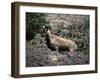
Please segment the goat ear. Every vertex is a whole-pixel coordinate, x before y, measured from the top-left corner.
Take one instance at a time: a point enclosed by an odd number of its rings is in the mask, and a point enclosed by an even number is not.
[[[42,27],[45,28],[45,26]]]

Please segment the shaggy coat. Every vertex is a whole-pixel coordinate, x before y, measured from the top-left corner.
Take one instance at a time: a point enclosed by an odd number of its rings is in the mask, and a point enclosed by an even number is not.
[[[53,50],[58,49],[65,50],[69,50],[67,51],[72,52],[77,49],[77,44],[76,46],[75,42],[72,41],[72,40],[60,37],[51,33],[50,30],[47,30],[46,40],[47,42],[48,47],[52,49]]]

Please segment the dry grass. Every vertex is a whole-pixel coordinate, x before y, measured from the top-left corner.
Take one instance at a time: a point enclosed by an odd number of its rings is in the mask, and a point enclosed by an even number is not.
[[[78,46],[77,51],[73,52],[74,55],[73,56],[67,51],[53,51],[47,47],[47,46],[46,42],[45,37],[40,36],[43,34],[38,34],[34,37],[35,38],[27,42],[26,43],[26,66],[28,67],[45,66],[55,66],[60,65],[58,66],[63,65],[74,65],[89,64],[89,16],[87,15],[83,16],[85,15],[74,15],[66,14],[68,15],[56,14],[45,14],[45,19],[50,22],[48,23],[50,24],[47,24],[51,26],[51,30],[53,34],[63,37],[72,39],[77,45]]]

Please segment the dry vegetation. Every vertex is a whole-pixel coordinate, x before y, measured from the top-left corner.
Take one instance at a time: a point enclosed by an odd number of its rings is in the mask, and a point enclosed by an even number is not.
[[[30,35],[29,36],[29,30],[30,32],[29,28],[26,28],[27,33],[28,31],[28,36],[26,33],[26,37],[29,39],[26,39],[26,67],[30,67],[43,66],[48,66],[65,65],[74,65],[89,64],[89,16],[87,15],[81,15],[65,14],[44,14],[43,13],[42,18],[39,16],[35,18],[38,20],[40,20],[40,21],[37,21],[37,24],[41,24],[39,25],[41,28],[37,29],[38,30],[33,29],[33,31],[34,33],[30,33],[32,35]],[[68,51],[53,51],[47,47],[45,36],[42,36],[43,32],[42,31],[42,27],[44,25],[49,26],[52,33],[53,34],[73,40],[77,45],[78,47],[76,51],[72,53],[74,54],[73,56],[68,53]],[[27,26],[25,27],[35,27],[36,22],[35,22],[31,20],[33,19],[32,16],[30,17],[28,12],[26,18],[29,20],[26,20]],[[29,22],[27,21],[32,21],[32,25],[33,23],[33,26],[30,26]],[[42,21],[45,20],[42,24],[41,21],[41,20],[39,19],[43,19]],[[31,38],[29,37],[31,36],[35,36]],[[33,15],[37,15],[35,14],[37,13],[33,14]],[[32,15],[32,12],[31,14]]]

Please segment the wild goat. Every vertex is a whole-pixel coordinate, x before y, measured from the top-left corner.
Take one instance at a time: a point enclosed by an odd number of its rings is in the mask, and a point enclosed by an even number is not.
[[[43,25],[44,31],[45,34],[46,32],[46,41],[49,48],[53,50],[56,49],[56,50],[59,49],[70,50],[68,51],[73,52],[75,49],[76,51],[77,45],[76,46],[75,42],[71,41],[73,40],[63,38],[58,36],[51,33],[49,29],[44,26]]]

